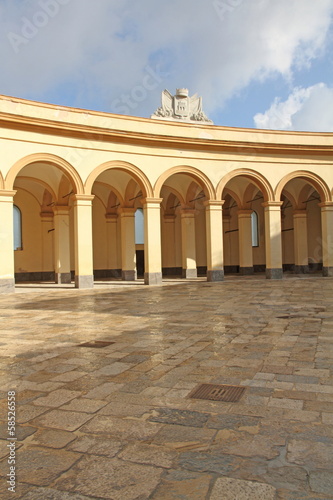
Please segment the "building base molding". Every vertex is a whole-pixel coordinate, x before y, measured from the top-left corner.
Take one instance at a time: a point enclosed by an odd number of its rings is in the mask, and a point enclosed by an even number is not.
[[[251,267],[240,267],[239,270],[240,275],[250,275],[254,274],[254,270],[253,266]]]
[[[125,281],[135,281],[137,278],[137,274],[136,270],[122,270],[121,275],[122,280]]]
[[[224,281],[224,271],[222,270],[208,270],[207,273],[207,281],[210,282],[219,282]]]
[[[180,267],[163,267],[162,270],[162,274],[165,276],[181,276],[182,274],[182,268]]]
[[[41,281],[46,282],[56,282],[55,274],[53,271],[45,272],[47,271],[43,272],[31,272],[15,273],[15,282],[37,282]]]
[[[266,268],[266,279],[282,279],[283,277],[283,272],[282,268],[278,268],[272,269]]]
[[[144,273],[144,281],[145,285],[161,285],[162,283],[162,273],[160,272],[156,272],[158,273]]]
[[[308,265],[294,265],[293,268],[293,272],[296,274],[309,274],[310,270]]]
[[[323,277],[333,277],[333,267],[325,267],[325,265],[322,269],[322,273]]]
[[[55,278],[54,280],[56,284],[67,284],[71,283],[71,272],[67,273],[55,273]]]
[[[14,293],[15,291],[15,280],[13,279],[0,279],[0,294],[5,293]]]
[[[121,269],[101,269],[95,270],[94,268],[94,277],[95,279],[112,278],[121,278],[122,274],[122,273]]]
[[[182,278],[187,279],[193,278],[197,278],[197,269],[182,269]]]
[[[76,275],[75,278],[75,287],[78,288],[93,288],[94,286],[94,276],[92,275],[88,275],[84,276]]]

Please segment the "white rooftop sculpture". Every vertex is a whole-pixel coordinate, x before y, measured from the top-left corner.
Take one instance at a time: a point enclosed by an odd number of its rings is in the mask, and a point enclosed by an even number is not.
[[[174,121],[193,122],[200,122],[203,124],[214,124],[204,113],[202,107],[202,98],[196,94],[189,98],[189,91],[185,88],[176,89],[176,95],[174,96],[167,90],[163,90],[161,98],[161,108],[160,106],[150,118]]]

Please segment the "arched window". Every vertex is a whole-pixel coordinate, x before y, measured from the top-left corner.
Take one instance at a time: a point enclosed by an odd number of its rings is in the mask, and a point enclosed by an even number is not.
[[[14,214],[13,212],[14,232],[14,250],[21,250],[22,248],[22,218],[20,209],[19,209],[15,204],[13,208]]]
[[[142,208],[138,208],[135,213],[135,243],[138,244],[144,244],[144,219],[143,210]]]
[[[254,210],[251,215],[252,236],[252,247],[258,247],[259,245],[259,238],[258,219],[258,215]]]

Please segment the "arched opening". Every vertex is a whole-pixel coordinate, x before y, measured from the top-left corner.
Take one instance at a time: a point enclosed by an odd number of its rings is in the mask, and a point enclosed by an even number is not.
[[[264,272],[266,267],[265,230],[265,222],[263,202],[268,199],[268,193],[263,190],[263,185],[250,176],[239,175],[233,177],[225,183],[222,193],[222,197],[225,201],[223,208],[223,225],[224,259],[225,273],[239,273],[243,275],[252,274],[255,272]]]
[[[144,219],[141,200],[147,197],[144,184],[132,169],[125,165],[107,164],[104,169],[98,168],[96,177],[92,183],[92,193],[94,197],[92,206],[93,220],[93,259],[94,277],[98,280],[121,279],[127,281],[132,281],[143,277],[144,269]]]
[[[14,251],[21,250],[23,250],[22,235],[22,217],[21,210],[15,204],[13,207],[13,212],[14,234]]]
[[[41,156],[41,160],[26,159],[26,165],[24,159],[12,168],[7,177],[7,182],[11,181],[16,192],[14,199],[14,249],[15,281],[20,282],[45,282],[70,283],[74,272],[73,229],[73,215],[71,195],[77,192],[77,181],[70,175],[70,167],[62,164],[61,158],[58,164]],[[39,154],[33,157],[39,158]]]
[[[162,270],[164,277],[171,277],[194,278],[207,275],[207,252],[206,229],[206,208],[204,203],[210,199],[210,195],[208,183],[196,176],[194,171],[187,167],[183,169],[179,167],[176,172],[171,168],[170,176],[165,178],[161,188],[160,195],[163,200],[161,211],[162,259]]]
[[[136,255],[137,275],[139,278],[143,278],[145,269],[144,264],[144,216],[142,208],[137,208],[135,214],[135,241]]]
[[[281,214],[282,224],[282,245],[283,267],[284,271],[301,274],[312,272],[321,271],[323,266],[322,238],[321,215],[321,210],[319,206],[321,199],[319,192],[303,178],[294,178],[288,182],[284,187],[281,194],[282,206]]]

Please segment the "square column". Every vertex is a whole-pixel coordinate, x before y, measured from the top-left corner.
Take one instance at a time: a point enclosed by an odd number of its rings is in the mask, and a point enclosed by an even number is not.
[[[55,283],[59,284],[66,283],[71,283],[70,254],[70,230],[69,213],[70,207],[66,206],[54,206],[54,259],[55,279]]]
[[[282,249],[281,226],[281,207],[283,202],[266,202],[261,205],[264,207],[265,217],[265,239],[266,261],[266,279],[282,279],[283,275],[282,262]]]
[[[133,281],[137,279],[136,262],[135,232],[135,215],[136,209],[123,207],[119,210],[121,219],[121,240],[122,270],[122,280],[127,281]]]
[[[182,246],[182,278],[197,278],[196,250],[195,231],[195,210],[187,210],[185,209],[180,211],[181,217]]]
[[[323,276],[328,277],[333,277],[333,202],[325,202],[318,205],[321,207],[322,239],[323,265]]]
[[[239,250],[240,268],[239,270],[241,275],[250,275],[254,273],[253,266],[253,260],[252,237],[252,220],[251,216],[253,211],[251,210],[240,210],[237,212],[238,216],[239,240]]]
[[[54,215],[52,211],[48,212],[40,212],[42,231],[42,279],[45,280],[50,281],[54,280],[54,268],[55,270],[54,261]]]
[[[224,200],[220,201],[209,201],[205,202],[206,210],[206,230],[207,252],[207,281],[224,281],[223,242],[223,230],[222,207],[224,203]]]
[[[94,197],[93,195],[73,195],[74,205],[74,234],[75,256],[75,288],[93,288],[94,277],[93,276],[93,250],[92,227],[92,201]]]
[[[161,247],[161,212],[160,207],[162,199],[145,198],[147,199],[142,200],[144,215],[144,252],[145,266],[144,281],[146,285],[160,285],[162,282],[162,270]]]
[[[0,193],[0,293],[7,293],[14,292],[15,286],[14,250],[13,211],[13,198],[17,191],[7,191],[1,190]]]
[[[107,232],[107,263],[108,269],[114,271],[115,276],[121,267],[119,262],[118,247],[118,214],[106,214]]]
[[[294,232],[294,244],[295,266],[294,273],[309,273],[308,256],[308,243],[307,220],[307,214],[306,210],[295,210],[293,214]]]
[[[172,215],[164,215],[164,235],[165,237],[163,243],[164,243],[163,248],[164,252],[163,253],[163,268],[176,268],[175,249],[176,242],[175,237],[175,225],[176,215],[170,214]]]

